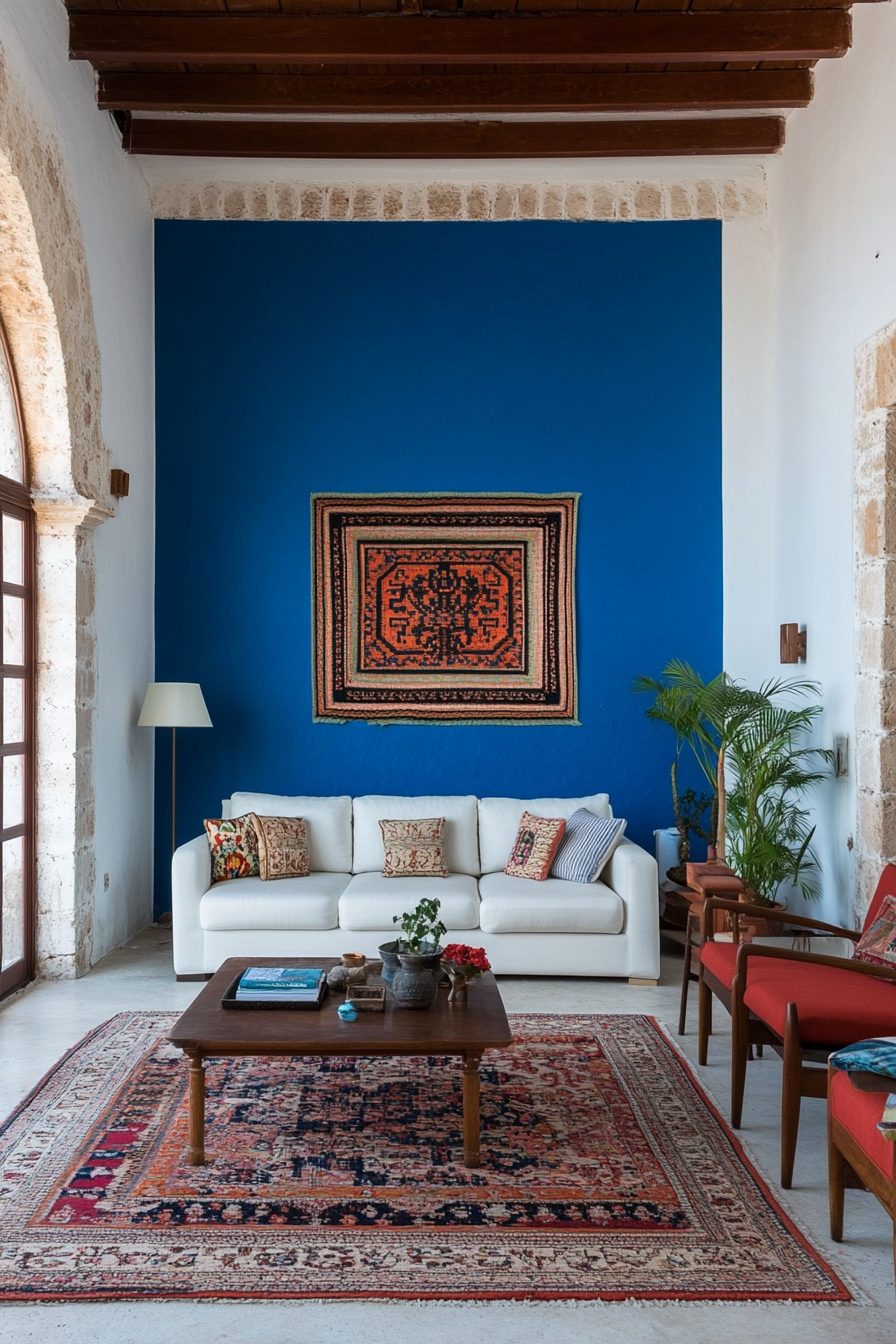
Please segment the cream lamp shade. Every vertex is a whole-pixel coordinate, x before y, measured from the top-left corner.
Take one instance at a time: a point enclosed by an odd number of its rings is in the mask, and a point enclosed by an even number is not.
[[[176,847],[176,764],[177,750],[176,733],[178,728],[208,728],[213,727],[199,683],[160,682],[149,684],[138,721],[138,726],[167,727],[172,728],[172,769],[171,782],[172,816],[171,828],[173,853]]]
[[[149,684],[138,721],[138,726],[167,727],[213,727],[199,683],[160,682]]]

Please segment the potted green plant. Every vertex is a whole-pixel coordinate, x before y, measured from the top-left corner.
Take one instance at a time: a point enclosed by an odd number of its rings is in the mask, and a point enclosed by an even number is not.
[[[429,1008],[436,997],[442,951],[438,941],[446,932],[446,927],[439,919],[440,901],[436,898],[422,898],[413,911],[393,917],[393,923],[400,923],[402,935],[399,939],[396,954],[399,965],[392,978],[392,991],[398,1006],[405,1008]]]
[[[635,693],[651,693],[654,698],[646,713],[647,717],[672,727],[675,738],[675,752],[671,766],[671,789],[676,828],[678,832],[678,865],[670,869],[666,875],[674,881],[684,885],[686,877],[685,866],[691,857],[691,832],[710,844],[714,843],[717,820],[717,796],[714,771],[704,763],[714,761],[716,750],[699,706],[699,699],[690,689],[639,675],[632,684]],[[710,792],[698,794],[694,788],[679,789],[678,772],[682,751],[687,744],[700,762],[711,785]],[[710,809],[709,826],[704,828],[702,819]]]
[[[744,882],[747,899],[756,904],[773,907],[780,887],[785,881],[798,887],[806,898],[816,894],[817,861],[810,847],[814,829],[801,799],[827,774],[820,766],[831,763],[833,752],[805,744],[822,707],[819,703],[794,704],[818,693],[817,683],[798,679],[769,679],[755,691],[723,673],[707,683],[687,664],[676,659],[664,669],[664,682],[636,684],[636,689],[658,688],[669,693],[669,700],[687,705],[693,718],[692,730],[684,736],[716,794],[715,840],[718,854]]]

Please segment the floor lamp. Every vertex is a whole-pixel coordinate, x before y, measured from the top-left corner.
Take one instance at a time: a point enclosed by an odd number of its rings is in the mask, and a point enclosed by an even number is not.
[[[213,727],[199,683],[185,683],[162,682],[149,684],[138,721],[138,726],[171,727],[172,731],[172,854],[176,847],[176,732],[178,727]]]

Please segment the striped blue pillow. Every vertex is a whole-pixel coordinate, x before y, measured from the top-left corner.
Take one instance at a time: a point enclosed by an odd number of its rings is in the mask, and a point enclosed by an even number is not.
[[[609,818],[599,818],[585,808],[580,808],[568,820],[564,837],[551,868],[552,877],[574,882],[586,883],[595,882],[623,835],[626,825],[625,819]]]

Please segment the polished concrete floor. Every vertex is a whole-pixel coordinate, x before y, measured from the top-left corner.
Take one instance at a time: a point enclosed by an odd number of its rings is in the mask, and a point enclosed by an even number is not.
[[[406,1344],[461,1335],[502,1344],[536,1344],[560,1338],[566,1344],[709,1344],[722,1339],[737,1344],[895,1344],[896,1328],[891,1223],[871,1195],[847,1192],[846,1239],[839,1247],[828,1240],[824,1103],[805,1100],[793,1191],[779,1194],[784,1207],[861,1299],[850,1305],[716,1304],[677,1305],[639,1304],[188,1303],[149,1302],[113,1304],[9,1305],[0,1308],[0,1341],[112,1341],[116,1344],[256,1344],[291,1344],[313,1336],[318,1344]],[[0,1111],[5,1116],[64,1051],[92,1027],[124,1008],[183,1008],[202,986],[176,983],[171,970],[170,933],[153,926],[78,981],[36,984],[0,1007]],[[673,1033],[677,1025],[681,962],[672,952],[664,958],[660,988],[639,988],[607,980],[502,978],[501,989],[508,1011],[651,1013]],[[777,1193],[780,1062],[773,1056],[750,1064],[742,1142]],[[727,1115],[729,1053],[727,1016],[719,1010],[708,1068],[697,1070],[700,1082]],[[695,1061],[695,1004],[687,1036],[675,1039],[689,1059]]]

